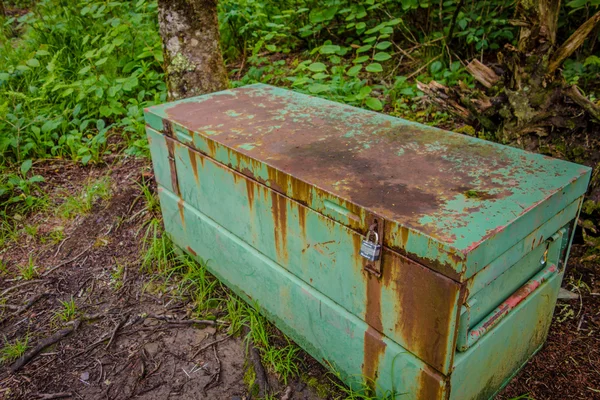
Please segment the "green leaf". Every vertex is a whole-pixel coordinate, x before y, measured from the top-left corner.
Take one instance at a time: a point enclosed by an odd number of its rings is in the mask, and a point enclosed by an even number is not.
[[[390,57],[389,53],[383,52],[377,52],[373,57],[374,60],[377,61],[385,61],[391,59],[391,55]]]
[[[340,46],[336,45],[323,45],[319,50],[320,53],[323,54],[333,54],[340,50]]]
[[[382,110],[383,108],[382,102],[378,99],[373,97],[370,97],[366,99],[365,104],[370,108],[373,110],[378,111]]]
[[[434,61],[430,66],[430,71],[432,74],[436,74],[438,72],[442,69],[443,65],[441,61]]]
[[[31,169],[32,165],[32,160],[30,159],[25,161],[21,164],[20,169],[21,173],[24,175]]]
[[[87,74],[90,71],[91,67],[92,66],[87,66],[83,68],[78,71],[78,74],[81,75]]]
[[[336,14],[338,10],[338,6],[333,6],[335,7],[330,7],[326,9],[321,9],[315,8],[310,12],[309,17],[311,23],[315,24],[331,20]]]
[[[327,85],[319,83],[314,83],[308,86],[308,88],[309,92],[315,94],[331,90],[329,85]]]
[[[102,119],[98,119],[96,123],[96,127],[98,131],[102,131],[105,128],[106,124],[104,120]]]
[[[308,69],[313,72],[321,72],[326,71],[327,68],[326,65],[320,62],[315,62],[308,66]]]
[[[358,23],[357,23],[355,27],[356,27],[357,30],[361,30],[366,28],[366,23],[364,22],[360,22]]]
[[[357,76],[360,71],[361,71],[362,67],[363,66],[359,64],[352,67],[346,72],[346,75],[353,77]]]
[[[31,59],[29,59],[26,63],[28,66],[33,68],[41,66],[38,60],[34,58]]]
[[[318,80],[326,78],[330,75],[329,74],[321,72],[320,72],[313,75],[312,78]]]
[[[101,59],[97,61],[96,61],[95,65],[98,66],[102,65],[107,62],[105,61],[109,58],[105,57]]]
[[[368,44],[369,45],[364,45],[360,47],[355,51],[358,53],[360,53],[368,51],[372,48],[372,45]]]
[[[45,181],[44,177],[43,177],[39,175],[35,175],[28,179],[28,182],[32,183],[36,183],[43,182]]]
[[[388,41],[383,41],[379,43],[375,46],[378,50],[384,50],[388,48],[392,45],[392,43]]]
[[[91,158],[91,155],[89,154],[82,157],[81,161],[83,165],[87,165]]]
[[[362,56],[358,57],[354,60],[353,61],[354,64],[359,64],[364,63],[364,62],[369,60],[370,58],[371,57],[364,55],[366,56]]]
[[[377,63],[371,63],[366,67],[366,71],[374,73],[378,73],[383,71],[381,64]]]
[[[363,99],[365,98],[371,93],[372,89],[370,86],[365,86],[361,88],[357,96],[358,99]]]
[[[133,76],[134,77],[130,77],[123,85],[123,90],[128,91],[132,90],[133,89],[138,86],[139,82],[137,77]]]

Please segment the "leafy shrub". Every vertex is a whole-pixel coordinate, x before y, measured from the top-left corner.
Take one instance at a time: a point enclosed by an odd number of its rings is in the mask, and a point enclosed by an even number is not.
[[[161,65],[162,53],[158,31],[155,1],[140,0],[134,1],[42,0],[32,5],[30,11],[19,17],[0,18],[0,173],[0,219],[38,204],[41,197],[36,185],[42,178],[28,174],[32,159],[45,158],[68,158],[82,163],[99,162],[104,154],[110,151],[110,136],[119,135],[125,139],[127,154],[143,154],[147,148],[144,136],[143,108],[166,100],[166,92]],[[27,6],[27,2],[20,2],[18,6]]]
[[[156,24],[156,3],[140,0],[136,2],[120,1],[42,0],[28,13],[18,18],[12,17],[4,21],[0,51],[0,163],[20,162],[25,159],[51,157],[70,158],[84,163],[97,162],[106,150],[109,136],[118,132],[127,138],[132,152],[138,152],[144,147],[138,139],[143,130],[143,107],[165,99],[165,91],[161,69],[162,55]],[[21,36],[9,37],[15,31],[23,32]]]

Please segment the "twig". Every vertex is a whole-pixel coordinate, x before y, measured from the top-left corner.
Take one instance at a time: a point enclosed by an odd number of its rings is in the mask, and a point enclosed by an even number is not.
[[[57,399],[71,397],[74,395],[70,392],[59,392],[61,393],[43,394],[38,394],[34,395],[34,398],[38,400],[46,400]]]
[[[41,276],[44,277],[48,276],[51,273],[57,269],[68,264],[75,261],[84,254],[91,249],[94,243],[93,243],[89,246],[85,249],[85,250],[78,254],[74,257],[55,266],[44,272]]]
[[[43,280],[39,279],[37,280],[30,280],[17,285],[12,286],[6,289],[1,293],[0,292],[0,297],[3,297],[10,292],[17,289],[33,284],[43,282]]]
[[[10,369],[12,373],[15,373],[28,363],[38,354],[45,348],[54,344],[70,334],[78,328],[81,322],[80,320],[76,320],[72,325],[62,330],[57,332],[53,335],[43,340],[36,346],[34,348],[27,352],[14,363],[11,365]]]
[[[148,318],[155,319],[171,323],[172,324],[183,324],[187,325],[196,324],[200,324],[212,326],[223,325],[228,325],[228,323],[224,321],[206,320],[179,320],[172,318],[168,316],[164,316],[152,314],[149,314],[145,317]]]
[[[429,60],[426,64],[422,66],[418,69],[412,73],[408,76],[407,77],[407,81],[416,75],[428,66],[434,61],[438,59],[441,55],[439,55]]]
[[[203,351],[212,346],[225,340],[230,338],[230,336],[226,336],[222,338],[214,341],[206,345],[199,348],[194,354],[191,358],[192,359],[193,359],[197,356]]]
[[[55,258],[59,253],[62,247],[66,241],[70,239],[70,236],[62,240],[57,249],[54,255]]]
[[[12,313],[5,317],[4,319],[0,320],[0,325],[1,325],[7,320],[22,313],[28,309],[38,301],[44,297],[48,296],[50,294],[48,293],[41,293],[36,295],[35,295],[27,300],[22,306],[18,308]]]
[[[110,337],[109,341],[105,347],[105,350],[108,350],[113,341],[116,336],[117,332],[122,326],[126,321],[129,318],[127,317],[122,319],[121,319],[115,327]]]
[[[214,374],[212,376],[208,383],[203,387],[204,392],[205,391],[219,383],[220,376],[221,370],[221,362],[218,356],[217,345],[217,343],[214,343],[213,349],[215,358],[216,358],[217,364],[217,372]]]

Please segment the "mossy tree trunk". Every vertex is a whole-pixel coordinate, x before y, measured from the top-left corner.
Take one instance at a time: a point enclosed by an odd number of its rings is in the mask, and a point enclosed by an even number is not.
[[[217,0],[159,0],[159,25],[163,46],[165,68],[169,99],[174,100],[222,90],[228,87],[227,72],[225,68],[219,42],[220,37],[217,13]]]
[[[547,136],[556,131],[569,131],[586,125],[590,118],[600,121],[600,108],[582,95],[577,88],[568,86],[558,70],[562,63],[581,46],[600,21],[600,11],[583,24],[563,43],[559,44],[557,38],[558,21],[561,4],[561,0],[517,0],[516,23],[520,28],[517,46],[507,45],[498,55],[498,63],[494,70],[475,60],[467,66],[473,77],[486,88],[474,91],[463,85],[457,88],[447,88],[434,82],[418,85],[430,100],[470,123],[478,124],[489,130],[497,132],[499,139],[505,142],[518,143],[533,150],[540,136]]]

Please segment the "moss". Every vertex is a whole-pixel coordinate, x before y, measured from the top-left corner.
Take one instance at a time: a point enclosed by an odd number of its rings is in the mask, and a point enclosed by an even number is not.
[[[456,133],[459,133],[464,134],[470,136],[476,136],[476,132],[475,128],[469,125],[465,125],[455,130]]]
[[[256,381],[256,373],[252,365],[248,365],[244,374],[243,381],[247,385],[249,394],[253,397],[258,396],[260,389]]]
[[[311,377],[307,375],[303,375],[301,378],[306,384],[316,392],[319,397],[324,398],[330,398],[332,393],[333,389],[330,384],[326,382],[322,382],[322,381],[315,377]]]

